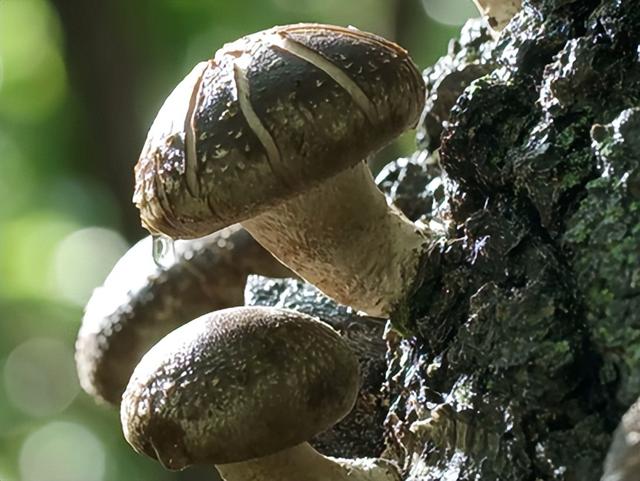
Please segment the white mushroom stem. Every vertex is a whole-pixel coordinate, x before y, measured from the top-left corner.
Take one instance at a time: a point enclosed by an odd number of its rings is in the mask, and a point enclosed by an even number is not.
[[[502,30],[516,13],[521,9],[521,0],[473,0],[482,15],[493,31],[498,32]]]
[[[378,459],[347,460],[327,457],[319,453],[306,442],[291,448],[284,450],[272,455],[243,462],[215,466],[225,481],[374,481],[400,481],[400,476],[396,467],[390,462]]]
[[[385,196],[377,187],[367,166],[362,162],[306,192],[262,214],[242,223],[254,238],[283,263],[303,278],[340,303],[351,306],[372,316],[387,318],[405,297],[416,275],[420,258],[426,247],[426,236],[396,208],[388,204]]]

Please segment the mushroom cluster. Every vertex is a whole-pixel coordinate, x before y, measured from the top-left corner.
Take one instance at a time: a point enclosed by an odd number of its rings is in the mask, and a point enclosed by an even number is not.
[[[201,239],[176,243],[175,257],[162,268],[156,265],[150,255],[152,240],[150,236],[142,239],[119,260],[101,287],[95,289],[87,305],[76,343],[76,364],[81,385],[86,392],[99,401],[118,406],[123,392],[136,365],[151,346],[177,327],[208,312],[242,304],[246,279],[249,274],[260,274],[273,277],[285,277],[293,275],[245,232],[236,225]]]
[[[388,317],[404,303],[413,285],[429,236],[389,203],[376,186],[364,160],[418,121],[425,99],[425,87],[420,73],[404,49],[381,37],[352,28],[313,24],[299,24],[272,28],[227,44],[210,60],[199,63],[168,97],[152,126],[136,168],[136,188],[134,200],[140,210],[143,225],[153,234],[163,234],[174,239],[200,237],[237,222],[284,264],[336,301],[378,317]]]
[[[341,396],[346,400],[336,408],[324,397],[316,402],[308,396],[298,402],[308,410],[301,419],[309,418],[313,435],[325,430],[351,411],[360,385],[359,362],[348,341],[343,340],[333,328],[315,318],[289,310],[251,307],[217,310],[200,320],[186,323],[186,316],[203,309],[211,309],[240,301],[248,272],[268,272],[272,275],[291,274],[257,244],[241,229],[235,227],[198,240],[177,243],[174,261],[163,269],[156,265],[150,255],[151,239],[145,238],[133,247],[116,265],[102,287],[96,289],[88,305],[76,346],[76,361],[83,388],[97,400],[120,406],[124,389],[129,384],[125,400],[149,394],[133,387],[132,372],[142,372],[154,358],[175,367],[176,383],[163,382],[160,389],[151,389],[153,395],[170,397],[175,405],[188,406],[201,395],[208,400],[207,385],[218,386],[218,379],[210,377],[211,373],[237,380],[238,369],[247,368],[238,385],[226,386],[234,404],[246,396],[259,402],[263,399],[247,382],[252,379],[271,385],[274,390],[264,395],[275,397],[283,403],[278,413],[288,412],[290,401],[295,398],[293,388],[303,388],[307,370],[320,376],[319,382],[310,387],[319,396]],[[305,443],[289,447],[297,468],[285,452],[267,455],[261,464],[246,457],[247,464],[219,467],[226,479],[270,479],[276,475],[283,479],[322,479],[301,477],[301,470],[312,468],[322,474],[323,479],[377,481],[397,481],[398,469],[389,461],[368,458],[333,460],[322,455]],[[122,416],[127,415],[131,426],[162,422],[161,407],[166,401],[154,401],[146,410],[126,411],[128,404],[121,404]],[[296,385],[296,378],[287,376],[285,384],[274,385],[271,377],[264,378],[263,367],[274,361],[274,355],[280,361],[273,369],[279,375],[286,374],[282,365],[298,366],[302,373],[302,384]],[[234,410],[223,402],[226,398],[217,393],[212,404],[201,414],[219,419]],[[168,430],[160,434],[153,429],[140,435],[151,436],[150,443],[157,446],[161,441],[172,447],[171,456],[175,456],[176,433]],[[299,326],[304,342],[294,337],[277,340],[282,325],[289,322]],[[219,364],[206,368],[201,365],[202,350],[207,350],[231,363],[225,367]],[[312,412],[318,403],[328,409],[326,416],[335,416],[327,426]],[[196,457],[183,466],[154,454],[165,467],[175,469],[203,461]],[[325,365],[325,361],[335,363],[349,380],[342,382],[335,370]],[[167,375],[169,367],[147,371],[150,377]],[[319,327],[330,338],[329,345],[313,334]],[[232,347],[224,343],[214,343],[225,333],[229,334]],[[270,429],[278,424],[278,420],[269,421],[264,411],[262,419]],[[253,341],[261,345],[275,343],[261,354]],[[236,351],[232,343],[239,339],[247,348]],[[201,383],[188,388],[192,381],[181,381],[191,375]],[[270,434],[274,445],[282,433],[277,429]],[[179,340],[184,337],[187,346],[181,346]],[[158,346],[145,353],[159,339]],[[192,413],[188,419],[195,420],[196,414]],[[135,417],[144,412],[148,417]],[[252,445],[257,441],[245,440]]]
[[[312,436],[333,426],[352,409],[361,382],[357,358],[335,329],[315,318],[289,310],[261,307],[222,308],[241,302],[241,287],[248,273],[287,275],[288,270],[266,255],[242,230],[211,234],[238,222],[283,264],[336,300],[375,317],[389,317],[407,302],[430,236],[389,203],[376,186],[364,160],[417,122],[424,102],[425,88],[421,75],[404,49],[381,37],[355,29],[315,24],[300,24],[271,28],[224,46],[211,60],[199,63],[166,100],[150,130],[136,169],[135,201],[140,210],[142,222],[154,237],[162,235],[174,239],[196,239],[212,234],[208,241],[198,240],[167,265],[139,265],[140,249],[151,250],[147,239],[123,258],[89,303],[77,343],[77,362],[82,385],[92,396],[120,406],[125,437],[134,448],[174,470],[196,463],[215,465],[226,480],[333,481],[398,481],[400,473],[393,463],[380,459],[336,459],[323,456],[306,443]],[[227,241],[244,254],[228,257]],[[260,255],[257,262],[245,262],[249,251]],[[215,248],[201,250],[204,241]],[[208,310],[215,311],[188,322]],[[180,306],[171,302],[181,296]]]
[[[376,459],[344,460],[325,457],[313,449],[306,441],[341,420],[353,408],[360,382],[358,361],[353,352],[333,328],[315,318],[289,310],[265,307],[239,307],[213,312],[180,327],[164,338],[149,351],[135,369],[122,399],[121,418],[126,439],[137,451],[157,460],[167,469],[181,469],[193,464],[215,465],[226,481],[348,481],[400,481],[398,470],[391,462]]]

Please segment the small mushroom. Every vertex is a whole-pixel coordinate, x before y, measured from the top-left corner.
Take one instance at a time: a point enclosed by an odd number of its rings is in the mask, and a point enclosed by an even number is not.
[[[237,225],[201,239],[176,243],[176,257],[163,268],[156,266],[151,255],[152,238],[148,237],[140,241],[123,256],[113,269],[102,286],[96,289],[87,305],[76,343],[76,363],[80,382],[84,390],[98,400],[117,406],[133,370],[146,351],[159,340],[175,328],[207,312],[242,304],[244,287],[248,275],[255,273],[277,277],[288,276],[292,273],[259,245],[248,233]]]
[[[520,0],[473,0],[482,16],[494,33],[499,33],[520,10],[523,2]]]
[[[385,430],[383,424],[389,408],[389,393],[385,386],[385,375],[387,368],[385,357],[387,345],[383,337],[385,326],[378,318],[359,315],[350,308],[339,304],[320,293],[318,289],[298,279],[275,279],[251,274],[247,279],[244,298],[246,306],[269,306],[290,309],[318,318],[335,329],[357,357],[360,368],[361,384],[354,407],[347,416],[332,428],[314,437],[311,442],[315,449],[326,455],[348,457],[367,457],[379,455],[385,448]]]
[[[399,481],[398,469],[389,461],[377,459],[343,460],[325,457],[313,449],[306,441],[343,418],[353,406],[359,386],[359,367],[355,356],[334,329],[315,318],[289,310],[264,307],[239,307],[218,311],[201,317],[173,331],[150,350],[136,368],[124,394],[121,406],[121,419],[125,437],[135,450],[157,460],[168,469],[182,469],[193,464],[215,465],[226,481]]]
[[[355,29],[315,24],[299,24],[271,28],[226,45],[210,61],[199,63],[166,100],[150,130],[136,169],[136,189],[134,200],[140,210],[142,223],[150,232],[176,238],[199,237],[238,221],[284,264],[338,302],[381,318],[390,315],[404,300],[412,286],[428,239],[418,228],[384,198],[363,160],[417,122],[424,103],[425,89],[421,75],[405,50],[381,37]]]
[[[640,400],[638,400],[625,414],[614,434],[613,440],[605,461],[604,468],[604,473],[600,481],[638,481],[640,478]]]

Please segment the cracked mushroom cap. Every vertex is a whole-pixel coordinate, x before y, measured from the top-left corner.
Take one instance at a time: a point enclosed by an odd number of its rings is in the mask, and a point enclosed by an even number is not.
[[[167,98],[151,128],[136,168],[136,188],[134,200],[141,212],[142,224],[153,233],[162,233],[173,238],[190,238],[202,236],[228,225],[253,217],[358,163],[416,124],[424,103],[425,89],[421,75],[405,50],[394,43],[373,34],[349,28],[317,24],[297,24],[277,27],[244,37],[221,48],[212,59],[198,64]]]
[[[217,311],[194,320],[169,334],[146,354],[134,372],[121,402],[121,421],[126,439],[137,451],[157,460],[168,469],[180,469],[193,464],[227,464],[265,456],[304,442],[341,420],[353,407],[359,386],[359,369],[356,357],[334,329],[315,318],[294,311],[264,307],[239,307]]]

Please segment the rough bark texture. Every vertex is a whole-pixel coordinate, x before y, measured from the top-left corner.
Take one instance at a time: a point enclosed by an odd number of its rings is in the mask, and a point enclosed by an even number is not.
[[[424,73],[429,87],[427,110],[419,137],[423,150],[384,169],[378,181],[412,217],[441,226],[447,234],[425,262],[425,280],[400,328],[415,335],[404,339],[392,333],[387,334],[389,367],[387,377],[392,403],[386,422],[390,454],[403,464],[406,480],[597,481],[613,430],[624,411],[640,394],[640,108],[640,10],[635,0],[529,0],[496,42],[476,23],[469,23],[446,57]]]

